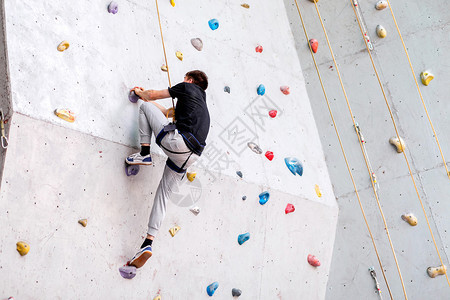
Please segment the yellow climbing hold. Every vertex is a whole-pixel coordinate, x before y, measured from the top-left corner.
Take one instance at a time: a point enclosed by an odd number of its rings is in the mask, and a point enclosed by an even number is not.
[[[316,183],[315,187],[315,191],[318,197],[321,197],[322,195],[322,194],[318,185]]]
[[[422,72],[420,76],[421,76],[421,80],[424,85],[427,86],[428,86],[429,82],[434,79],[434,75],[428,71],[423,71],[425,72]]]
[[[170,4],[174,7],[175,5],[175,1],[174,0],[170,0]]]
[[[72,123],[73,122],[75,121],[75,117],[76,118],[74,113],[67,109],[57,109],[54,111],[55,115],[64,120]]]
[[[17,250],[20,254],[22,256],[26,255],[29,251],[30,247],[26,242],[20,241],[16,243]]]
[[[245,3],[240,5],[243,7],[249,9],[250,8],[249,4]]]
[[[416,226],[418,223],[417,218],[411,213],[407,213],[409,214],[403,214],[401,217],[402,219],[412,226]]]
[[[161,300],[162,299],[160,295],[156,295],[153,299],[154,300]]]
[[[434,278],[439,275],[444,275],[446,273],[446,269],[447,269],[445,265],[442,265],[438,267],[429,267],[427,270],[428,275],[432,278]]]
[[[194,180],[196,176],[196,172],[191,172],[193,173],[187,172],[186,177],[187,175],[187,179],[191,182],[194,181]]]
[[[81,219],[77,222],[80,224],[84,227],[88,226],[87,225],[87,219]]]
[[[65,41],[64,41],[60,43],[57,48],[58,51],[62,52],[68,49],[70,45],[69,42]]]
[[[181,227],[177,225],[174,227],[169,229],[169,231],[172,237],[174,237],[175,233],[176,235],[177,233],[181,228]]]
[[[398,153],[402,153],[405,149],[406,146],[402,138],[398,139],[398,137],[394,136],[389,139],[389,143],[395,146]]]
[[[167,72],[168,72],[168,67],[166,65],[162,65],[161,68],[162,71]]]
[[[387,34],[386,29],[381,25],[377,25],[376,30],[376,34],[377,32],[378,37],[383,38],[385,38]]]
[[[387,8],[388,4],[387,1],[383,0],[379,1],[378,1],[375,6],[376,9],[378,10],[382,10],[386,8]]]
[[[178,51],[176,52],[176,56],[181,62],[183,60],[183,56],[182,52]]]

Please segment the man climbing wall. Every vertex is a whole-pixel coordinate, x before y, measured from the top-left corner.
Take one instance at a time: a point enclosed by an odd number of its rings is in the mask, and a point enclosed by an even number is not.
[[[139,126],[141,151],[126,157],[126,163],[132,165],[152,165],[150,150],[152,131],[156,137],[156,142],[163,150],[168,157],[162,178],[155,194],[153,206],[149,219],[147,236],[140,249],[136,254],[126,265],[141,268],[152,255],[152,243],[158,231],[165,216],[167,202],[176,186],[182,180],[187,168],[199,158],[204,148],[210,125],[210,116],[207,108],[205,91],[208,86],[208,78],[204,72],[197,70],[186,73],[184,81],[170,88],[162,90],[145,90],[141,88],[134,88],[135,94],[145,101],[140,107],[139,114]],[[160,99],[168,98],[170,97],[178,99],[175,109],[167,109],[154,101]],[[175,122],[170,124],[166,117],[174,117]]]

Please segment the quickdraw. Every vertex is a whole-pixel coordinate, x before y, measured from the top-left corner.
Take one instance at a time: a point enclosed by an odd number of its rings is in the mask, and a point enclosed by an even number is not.
[[[4,127],[5,121],[3,112],[0,108],[0,117],[1,135],[1,145],[3,149],[6,149],[8,146],[8,140],[5,134],[5,125]]]

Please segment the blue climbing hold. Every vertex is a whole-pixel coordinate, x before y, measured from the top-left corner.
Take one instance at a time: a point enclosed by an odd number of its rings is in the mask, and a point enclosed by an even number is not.
[[[219,25],[219,21],[216,19],[212,19],[208,21],[209,27],[213,30],[214,30],[218,29]]]
[[[262,206],[263,205],[268,201],[270,196],[269,192],[265,191],[267,192],[264,192],[259,195],[259,200],[260,198],[259,202]]]
[[[127,177],[128,176],[133,176],[138,174],[140,169],[139,165],[126,165],[125,169]]]
[[[303,172],[303,167],[299,160],[297,158],[291,157],[286,157],[285,160],[286,165],[288,168],[292,173],[294,175],[298,174],[298,175],[302,176]]]
[[[236,174],[241,178],[243,178],[243,175],[241,171],[236,171]]]
[[[257,94],[262,96],[263,95],[265,94],[265,86],[262,84],[260,84],[257,89]]]
[[[238,237],[238,241],[239,245],[241,245],[248,240],[249,240],[250,236],[251,235],[247,232],[248,233],[240,234]]]
[[[219,283],[218,282],[214,282],[208,286],[206,290],[207,290],[207,294],[210,296],[213,296],[214,293],[217,289],[219,285]]]

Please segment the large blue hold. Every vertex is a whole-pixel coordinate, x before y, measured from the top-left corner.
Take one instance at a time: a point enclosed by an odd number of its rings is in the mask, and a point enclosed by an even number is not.
[[[286,165],[288,168],[292,173],[294,175],[298,174],[298,175],[302,176],[303,172],[303,167],[299,160],[297,158],[291,157],[286,157],[285,160]]]
[[[214,293],[217,289],[219,285],[219,283],[218,282],[214,282],[208,286],[206,290],[207,290],[207,294],[210,296],[213,296]]]
[[[214,30],[218,29],[219,25],[219,21],[216,19],[212,19],[208,21],[209,27],[213,30]]]
[[[265,86],[262,84],[260,84],[257,89],[257,94],[262,96],[263,95],[265,94]]]
[[[269,192],[266,191],[266,192],[261,193],[259,196],[259,202],[262,206],[263,205],[268,201],[270,196]]]
[[[241,245],[248,240],[249,240],[250,236],[251,235],[247,232],[248,233],[240,234],[238,237],[238,241],[239,245]]]

